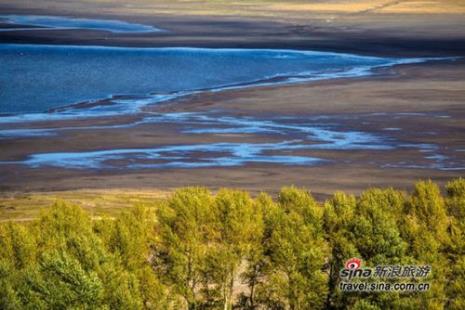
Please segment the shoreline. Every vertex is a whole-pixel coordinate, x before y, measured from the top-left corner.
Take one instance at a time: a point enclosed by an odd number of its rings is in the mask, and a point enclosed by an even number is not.
[[[314,76],[305,76],[303,72],[289,76],[280,74],[262,79],[246,81],[240,83],[207,88],[182,90],[174,92],[161,93],[151,92],[143,94],[131,95],[121,93],[108,95],[104,98],[93,98],[51,108],[41,112],[5,112],[0,115],[0,124],[11,123],[17,123],[44,122],[59,119],[61,113],[64,120],[109,117],[138,114],[151,107],[174,103],[180,100],[187,100],[194,96],[200,96],[205,93],[215,93],[247,89],[271,88],[292,85],[304,85],[322,81],[329,81],[348,80],[379,77],[385,76],[389,70],[395,73],[396,67],[420,64],[427,65],[434,63],[450,63],[463,61],[464,57],[402,57],[383,57],[392,62],[384,64],[356,67],[339,72],[319,73]],[[47,47],[94,49],[98,50],[105,49],[125,50],[140,49],[146,51],[154,50],[169,51],[199,51],[211,53],[234,52],[242,52],[246,51],[257,52],[267,52],[300,53],[312,55],[321,53],[343,57],[363,57],[384,58],[377,56],[365,56],[354,54],[308,50],[276,49],[254,49],[232,48],[218,49],[191,47],[162,47],[158,48],[146,47],[87,46],[34,44],[5,44],[32,47]],[[116,104],[113,100],[133,101],[134,108],[128,105],[128,111],[100,112],[93,110],[86,113],[86,109],[110,106]],[[16,120],[8,121],[9,117]],[[139,103],[143,100],[147,103]]]
[[[456,134],[463,128],[465,113],[461,105],[449,105],[463,98],[458,94],[441,104],[430,105],[437,99],[433,97],[427,100],[421,92],[414,97],[424,103],[416,107],[409,105],[386,105],[380,97],[376,106],[366,106],[361,96],[380,92],[372,86],[397,89],[402,103],[402,90],[397,85],[428,87],[425,81],[431,78],[440,95],[440,87],[453,88],[452,80],[462,81],[464,61],[455,64],[437,63],[430,66],[419,64],[395,66],[382,75],[350,79],[328,80],[305,84],[243,89],[210,94],[206,93],[166,104],[153,106],[150,111],[158,113],[219,111],[228,115],[246,115],[266,118],[272,115],[334,115],[342,127],[359,127],[370,132],[378,132],[380,127],[407,127],[402,130],[388,133],[406,141],[410,140],[425,143],[429,140],[446,144],[449,148],[460,145],[460,136]],[[3,179],[9,180],[7,188],[2,180],[1,192],[22,191],[57,191],[87,188],[92,189],[127,188],[168,189],[199,184],[215,189],[225,186],[246,189],[255,192],[262,190],[274,192],[282,186],[292,184],[309,188],[319,197],[324,197],[332,191],[341,189],[354,193],[367,186],[395,186],[407,190],[413,180],[432,178],[442,184],[445,180],[463,175],[463,171],[442,171],[434,169],[380,168],[370,164],[370,160],[377,158],[383,162],[399,161],[418,156],[410,152],[348,151],[318,151],[310,154],[329,156],[334,163],[310,167],[294,166],[280,166],[269,164],[249,164],[239,167],[223,168],[219,167],[188,169],[136,170],[130,171],[112,170],[71,170],[55,168],[40,168],[32,169],[19,165],[5,166]],[[180,143],[215,142],[215,136],[196,137],[180,135],[177,129],[162,124],[140,126],[123,130],[113,129],[88,131],[76,129],[48,139],[18,139],[12,144],[6,140],[0,143],[6,152],[3,158],[12,158],[13,153],[26,154],[33,150],[40,153],[46,153],[55,150],[84,151],[88,149],[124,148],[133,147],[149,147],[155,140],[159,143]],[[321,106],[317,104],[333,91],[347,98],[355,96],[352,91],[358,90],[355,97],[343,106],[328,104]],[[441,134],[437,136],[416,136],[427,128],[434,128]],[[102,124],[126,123],[125,117],[101,120]],[[372,125],[361,125],[371,113],[379,114]],[[62,127],[69,122],[48,122],[51,127]],[[316,105],[308,106],[304,102],[313,96]],[[270,104],[274,102],[282,102],[285,97],[288,103],[284,112],[282,104]],[[406,114],[396,122],[396,112]],[[324,179],[315,178],[311,175],[325,175]],[[86,121],[90,127],[95,123],[92,119]],[[345,118],[349,116],[356,118],[352,121]],[[81,126],[81,121],[70,121]],[[422,112],[434,114],[422,116]],[[443,114],[453,118],[441,118]],[[353,99],[358,105],[351,106]],[[445,84],[438,83],[445,78]],[[257,101],[257,95],[264,97]],[[229,140],[236,140],[232,135]],[[334,103],[340,101],[336,97]],[[261,105],[267,101],[266,107]]]
[[[33,44],[37,43],[59,45],[97,45],[121,47],[186,47],[210,48],[283,49],[308,50],[378,56],[419,57],[450,56],[465,56],[465,35],[456,29],[447,36],[437,33],[433,28],[429,34],[415,35],[387,29],[366,29],[364,25],[349,31],[343,24],[351,21],[344,14],[341,21],[323,27],[318,20],[306,21],[292,16],[287,19],[268,17],[255,18],[244,16],[195,16],[171,14],[159,15],[151,13],[144,15],[132,15],[116,13],[100,14],[89,12],[66,12],[60,9],[26,9],[17,9],[5,8],[0,5],[0,14],[38,14],[87,18],[116,19],[166,29],[166,32],[134,34],[108,33],[103,31],[83,30],[55,30],[0,32],[0,43]],[[423,15],[410,18],[424,20]],[[237,33],[242,28],[250,31]],[[369,15],[369,19],[381,17]],[[463,16],[458,14],[452,18]]]
[[[443,163],[461,164],[465,123],[465,110],[463,106],[464,60],[453,62],[441,61],[436,63],[403,65],[379,69],[375,75],[353,78],[322,80],[309,83],[255,87],[217,92],[207,92],[148,107],[147,113],[172,113],[195,112],[236,117],[266,118],[283,117],[300,117],[302,122],[314,117],[330,116],[338,131],[363,131],[407,144],[427,143],[437,145],[437,153],[445,157]],[[350,53],[359,55],[415,57],[424,56],[465,56],[465,36],[457,25],[465,22],[449,15],[437,15],[430,17],[415,15],[407,19],[402,15],[363,15],[362,22],[355,25],[348,14],[327,24],[318,20],[293,18],[268,18],[232,17],[161,15],[150,13],[146,15],[118,14],[97,14],[87,11],[68,11],[58,8],[46,12],[50,15],[119,19],[146,24],[170,30],[170,34],[127,36],[95,31],[66,31],[58,30],[31,32],[0,33],[0,42],[23,43],[75,44],[80,45],[93,44],[144,47],[176,46],[246,48],[283,48]],[[0,176],[0,192],[28,192],[57,190],[129,188],[168,189],[185,186],[203,185],[213,189],[225,186],[250,190],[274,192],[285,184],[309,188],[320,198],[339,189],[355,194],[364,188],[374,186],[394,186],[401,189],[409,189],[413,181],[420,179],[432,179],[442,184],[446,180],[463,175],[463,171],[442,171],[431,168],[442,163],[439,157],[406,147],[401,149],[388,151],[364,150],[339,150],[295,151],[295,156],[310,156],[328,158],[333,164],[308,167],[279,166],[271,164],[250,164],[234,168],[209,168],[132,171],[74,171],[49,167],[32,169],[20,166],[3,167]],[[279,135],[233,134],[212,134],[198,135],[182,133],[182,128],[172,123],[145,124],[132,128],[110,129],[112,125],[138,121],[135,115],[99,119],[71,120],[51,120],[40,125],[48,127],[111,126],[97,130],[70,129],[52,137],[0,140],[1,160],[23,159],[30,153],[53,153],[66,151],[83,152],[99,149],[148,148],[154,145],[232,142],[279,143]],[[14,9],[15,13],[33,13],[34,10]],[[432,26],[422,27],[427,19],[433,19]],[[430,168],[421,169],[411,168],[414,163]],[[387,167],[401,163],[405,168]],[[315,122],[320,126],[327,126],[325,122]],[[0,13],[6,9],[0,5]]]

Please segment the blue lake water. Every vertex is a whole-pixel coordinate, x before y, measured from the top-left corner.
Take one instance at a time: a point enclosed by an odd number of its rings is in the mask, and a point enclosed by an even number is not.
[[[288,83],[339,77],[352,77],[370,74],[372,69],[395,64],[424,61],[421,59],[384,58],[322,52],[282,50],[212,49],[190,48],[131,48],[84,46],[1,44],[0,49],[0,113],[22,114],[40,112],[77,103],[108,98],[115,96],[129,96],[124,100],[118,97],[119,114],[142,103],[146,104],[172,98],[179,94],[186,94],[203,90],[217,90],[233,87],[242,87],[260,84]],[[138,98],[133,100],[127,98]]]
[[[328,116],[269,117],[265,119],[218,114],[214,111],[199,113],[140,113],[126,123],[104,124],[71,123],[62,127],[40,122],[44,120],[61,120],[115,115],[140,112],[143,106],[199,92],[285,83],[294,83],[342,77],[355,77],[373,74],[375,68],[434,60],[430,58],[386,58],[322,52],[260,49],[140,48],[81,46],[0,44],[0,114],[13,114],[0,116],[0,139],[38,139],[58,136],[64,132],[71,138],[78,132],[106,130],[123,130],[140,126],[147,126],[176,124],[180,135],[190,136],[207,135],[215,138],[213,143],[199,143],[159,144],[156,139],[145,146],[132,145],[129,140],[126,148],[103,147],[72,151],[60,146],[50,152],[27,154],[23,159],[0,161],[0,165],[26,165],[31,168],[50,167],[73,169],[161,169],[170,168],[233,167],[251,164],[314,165],[331,163],[330,158],[312,156],[311,152],[325,150],[343,151],[352,150],[415,150],[423,155],[426,163],[412,165],[410,161],[389,163],[382,167],[409,167],[448,170],[464,169],[463,161],[448,157],[435,145],[398,140],[390,134],[403,128],[387,127],[382,132],[369,132],[362,129],[341,127],[341,115],[333,119]],[[252,142],[247,136],[258,136],[260,141]],[[91,102],[96,104],[75,106],[82,102]],[[229,135],[236,135],[235,139],[228,139]],[[51,109],[54,113],[42,113]]]
[[[22,26],[27,26],[42,27],[56,29],[83,29],[107,31],[117,33],[125,33],[154,32],[162,30],[152,26],[126,22],[125,21],[79,18],[64,17],[56,16],[22,15],[0,15],[0,22],[7,23],[13,25],[18,25],[18,27],[11,27],[3,29],[0,29],[0,31],[25,30],[33,30],[36,28],[25,28]]]
[[[10,139],[26,137],[31,138],[69,134],[75,131],[81,132],[111,129],[116,131],[148,125],[176,124],[179,129],[179,135],[216,135],[216,143],[202,143],[160,144],[156,140],[144,147],[131,147],[129,140],[127,148],[101,148],[77,151],[59,150],[52,152],[31,154],[20,161],[0,161],[0,165],[21,164],[32,168],[51,167],[71,169],[175,169],[217,167],[235,167],[250,164],[311,165],[330,164],[332,159],[312,156],[309,152],[321,150],[343,151],[358,150],[374,150],[378,151],[407,150],[417,152],[418,156],[397,162],[384,163],[381,167],[385,168],[394,167],[401,168],[434,169],[448,171],[465,170],[464,159],[453,152],[444,154],[440,146],[427,143],[407,142],[379,132],[371,132],[340,126],[346,120],[356,120],[370,123],[375,122],[382,116],[392,119],[418,117],[443,117],[439,115],[418,113],[395,113],[379,115],[375,113],[362,115],[328,115],[285,117],[268,117],[264,119],[248,116],[226,116],[221,113],[147,113],[143,118],[126,124],[76,125],[70,127],[26,128],[0,130],[0,139]],[[256,142],[244,141],[231,142],[225,137],[217,136],[224,134],[237,134],[254,135],[261,140]],[[263,142],[267,137],[273,141]]]

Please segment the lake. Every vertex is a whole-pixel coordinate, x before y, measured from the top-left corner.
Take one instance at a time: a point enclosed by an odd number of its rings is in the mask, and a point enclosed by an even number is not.
[[[42,112],[79,103],[118,97],[134,98],[138,101],[125,100],[123,109],[119,106],[119,113],[124,113],[125,108],[129,111],[143,99],[144,105],[174,97],[200,91],[283,83],[293,83],[314,80],[342,77],[352,77],[371,74],[373,69],[396,64],[421,61],[421,59],[411,59],[372,57],[324,52],[260,49],[217,49],[195,48],[142,48],[52,45],[1,44],[0,52],[0,114],[16,114]]]

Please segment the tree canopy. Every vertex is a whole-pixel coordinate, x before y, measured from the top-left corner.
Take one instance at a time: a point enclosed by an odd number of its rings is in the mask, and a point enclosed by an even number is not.
[[[338,192],[321,204],[304,188],[284,187],[275,199],[264,192],[254,197],[241,190],[223,189],[213,193],[205,188],[193,187],[178,189],[165,201],[131,207],[115,218],[93,218],[80,208],[65,202],[59,202],[42,212],[38,219],[28,222],[5,222],[0,224],[0,309],[7,309],[319,309],[465,309],[465,179],[449,181],[443,191],[432,181],[418,182],[411,193],[388,189],[371,188],[356,196]],[[403,264],[427,264],[432,266],[431,288],[428,292],[388,293],[346,293],[338,290],[339,272],[348,258],[359,257],[367,266]]]

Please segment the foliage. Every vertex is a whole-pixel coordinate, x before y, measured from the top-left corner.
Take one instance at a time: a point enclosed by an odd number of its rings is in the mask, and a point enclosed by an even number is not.
[[[283,188],[275,200],[263,193],[254,198],[244,191],[223,189],[214,194],[207,189],[194,187],[179,189],[167,199],[133,207],[115,217],[92,218],[79,207],[60,202],[43,211],[38,219],[27,223],[7,222],[0,224],[0,309],[288,309],[463,309],[465,305],[465,179],[457,179],[447,183],[444,197],[438,186],[430,181],[417,182],[411,194],[389,189],[368,189],[358,197],[338,192],[322,204],[318,203],[307,190],[291,187]],[[396,293],[350,294],[339,291],[339,273],[347,258],[360,257],[367,266],[382,264],[428,264],[432,265],[431,289],[424,293]]]

